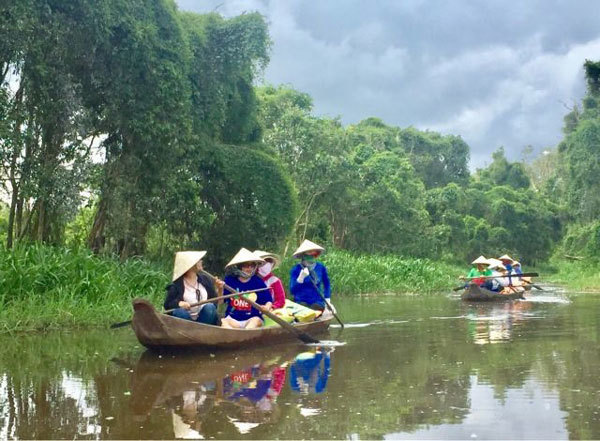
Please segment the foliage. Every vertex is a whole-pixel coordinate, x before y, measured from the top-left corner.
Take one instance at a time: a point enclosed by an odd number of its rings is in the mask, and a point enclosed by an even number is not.
[[[164,288],[169,280],[167,275],[168,271],[138,259],[131,259],[124,263],[112,258],[98,258],[86,249],[72,250],[39,245],[18,245],[12,249],[0,248],[0,266],[3,270],[0,280],[0,332],[24,330],[58,328],[74,326],[106,325],[112,321],[122,321],[131,315],[131,299],[141,296],[147,297],[157,305],[162,304]]]
[[[337,303],[336,296],[340,295],[373,294],[398,294],[415,293],[420,294],[438,292],[446,290],[455,283],[458,276],[463,272],[463,268],[426,259],[403,257],[399,257],[395,255],[371,254],[357,254],[341,250],[333,249],[326,252],[320,259],[326,265],[332,284],[332,302]],[[289,285],[289,272],[298,261],[288,256],[274,273],[281,278],[287,293]]]
[[[202,178],[205,185],[201,197],[215,214],[213,222],[204,226],[199,233],[203,241],[192,245],[209,250],[207,260],[219,266],[223,265],[242,247],[253,249],[277,249],[287,237],[295,218],[297,206],[293,186],[277,161],[260,151],[248,147],[223,145],[213,150],[211,154],[205,151],[205,158],[197,172]]]

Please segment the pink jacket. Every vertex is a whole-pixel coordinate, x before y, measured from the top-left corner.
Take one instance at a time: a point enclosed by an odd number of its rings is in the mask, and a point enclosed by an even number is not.
[[[285,304],[285,292],[281,280],[271,273],[262,278],[265,283],[270,289],[273,300],[273,308],[276,309],[282,308]]]

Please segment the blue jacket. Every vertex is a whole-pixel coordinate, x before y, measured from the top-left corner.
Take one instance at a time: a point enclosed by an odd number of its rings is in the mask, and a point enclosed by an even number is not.
[[[290,276],[290,292],[293,294],[295,302],[303,302],[307,304],[318,304],[324,307],[325,305],[313,283],[314,280],[321,293],[326,299],[330,299],[331,290],[330,283],[326,267],[322,263],[317,262],[313,270],[311,270],[311,274],[304,279],[303,283],[298,283],[297,278],[303,268],[302,264],[297,264],[291,269]]]

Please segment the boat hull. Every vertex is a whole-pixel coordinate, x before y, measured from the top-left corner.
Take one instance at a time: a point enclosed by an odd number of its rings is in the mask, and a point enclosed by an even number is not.
[[[462,301],[507,301],[511,300],[524,299],[523,292],[514,293],[508,294],[500,294],[496,292],[491,291],[481,287],[475,284],[470,284],[465,290],[461,296]]]
[[[140,343],[150,349],[202,348],[215,349],[253,348],[297,339],[296,335],[285,329],[278,326],[253,329],[228,329],[177,318],[158,312],[151,303],[143,299],[133,299],[134,314],[132,321],[132,327]],[[293,325],[303,332],[312,335],[327,331],[332,318],[306,323],[298,323]]]

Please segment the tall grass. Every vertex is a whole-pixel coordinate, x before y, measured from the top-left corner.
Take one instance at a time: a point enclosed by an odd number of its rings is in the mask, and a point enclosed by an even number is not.
[[[558,260],[553,262],[552,265],[546,265],[540,268],[540,274],[547,274],[545,280],[553,283],[557,283],[566,286],[570,291],[591,292],[595,292],[600,293],[600,263],[592,260],[574,261]]]
[[[97,257],[85,250],[76,251],[40,245],[17,246],[11,250],[0,248],[0,332],[98,325],[127,319],[131,314],[131,299],[135,297],[146,297],[158,305],[162,303],[164,288],[168,280],[167,273],[161,268],[138,259],[131,259],[123,263],[115,259]]]
[[[0,246],[0,333],[22,331],[90,326],[105,326],[113,322],[126,320],[131,317],[131,299],[144,296],[160,308],[164,299],[166,285],[169,281],[170,268],[138,259],[131,259],[125,262],[110,258],[96,256],[86,250],[72,250],[40,245],[18,246],[10,251]],[[424,259],[415,259],[390,256],[362,256],[334,250],[324,255],[322,261],[327,265],[332,283],[334,296],[368,293],[427,293],[447,290],[457,283],[457,275],[461,273],[462,269]],[[289,257],[276,272],[287,287],[289,282],[289,271],[296,261]]]
[[[357,255],[338,250],[332,250],[323,255],[321,260],[326,266],[331,280],[332,290],[336,295],[349,295],[373,293],[430,293],[438,291],[447,291],[458,283],[457,277],[468,269],[429,260],[386,255]],[[276,271],[277,275],[281,277],[286,287],[289,286],[289,271],[298,261],[288,257]]]

